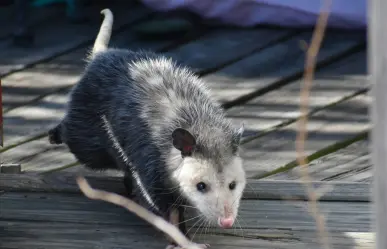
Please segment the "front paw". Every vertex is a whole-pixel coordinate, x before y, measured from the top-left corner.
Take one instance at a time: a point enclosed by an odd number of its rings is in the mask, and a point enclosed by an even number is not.
[[[210,245],[208,244],[196,244],[196,246],[198,246],[200,248],[205,249],[210,247]]]
[[[181,247],[173,244],[171,244],[167,245],[168,246],[164,249],[183,249]]]

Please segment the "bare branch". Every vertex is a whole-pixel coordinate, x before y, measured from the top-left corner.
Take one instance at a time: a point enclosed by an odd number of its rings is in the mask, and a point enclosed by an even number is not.
[[[91,188],[86,179],[82,177],[77,177],[77,183],[82,192],[89,198],[96,200],[101,200],[112,203],[125,208],[151,224],[175,240],[182,248],[187,249],[202,249],[200,246],[190,241],[179,231],[177,227],[166,221],[162,218],[150,212],[133,201],[126,198],[117,194]]]
[[[301,117],[298,123],[298,132],[296,142],[297,162],[301,167],[302,177],[302,181],[305,185],[307,193],[309,197],[309,211],[315,219],[321,242],[325,248],[329,248],[327,239],[328,237],[325,228],[325,221],[323,215],[319,213],[317,203],[319,196],[318,191],[314,189],[310,182],[311,181],[307,169],[308,162],[305,153],[305,142],[307,138],[307,117],[310,91],[312,84],[317,55],[323,39],[326,26],[329,15],[329,9],[332,1],[327,0],[325,3],[325,9],[320,14],[315,28],[310,46],[308,47],[306,61],[304,71],[304,84],[301,89],[300,98],[300,103]]]

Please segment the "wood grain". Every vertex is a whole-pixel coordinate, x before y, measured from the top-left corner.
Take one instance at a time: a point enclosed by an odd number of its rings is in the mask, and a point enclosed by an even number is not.
[[[301,41],[310,41],[313,32],[304,32],[286,41],[274,45],[251,55],[218,71],[203,77],[214,91],[214,96],[218,98],[221,102],[233,101],[245,95],[261,91],[271,86],[284,85],[300,78],[302,75],[305,59],[305,51],[301,45]],[[354,32],[355,33],[328,32],[323,43],[316,61],[319,64],[337,55],[353,48],[364,42],[364,33]]]
[[[233,122],[236,126],[243,122],[246,127],[246,131],[245,136],[254,135],[283,124],[293,120],[293,122],[300,117],[300,112],[299,108],[300,102],[300,93],[303,80],[297,80],[285,86],[258,97],[240,106],[233,107],[227,110],[227,115]],[[309,111],[313,112],[328,106],[366,89],[368,85],[367,78],[366,51],[362,50],[327,66],[317,71],[315,77],[310,95]]]
[[[195,69],[201,72],[232,60],[245,53],[264,46],[277,40],[287,36],[293,32],[289,31],[281,31],[268,29],[248,30],[237,31],[228,29],[221,29],[204,36],[200,39],[189,42],[163,54],[171,57],[182,63]],[[49,62],[36,65],[34,68],[25,70],[7,77],[7,88],[4,105],[7,113],[11,109],[30,104],[31,100],[37,99],[41,96],[66,88],[71,87],[79,77],[85,64],[83,60],[84,59],[88,48],[83,47],[68,54],[59,57]],[[133,50],[146,50],[157,51],[162,50],[170,46],[176,42],[175,40],[144,40],[139,38],[131,29],[127,30],[118,34],[114,34],[110,43],[111,47],[123,48]],[[220,53],[226,50],[235,51],[232,53]],[[239,37],[243,33],[244,37]],[[221,43],[217,42],[222,39]]]
[[[32,30],[39,29],[39,26],[45,22],[49,22],[56,18],[64,18],[65,14],[61,6],[50,5],[48,6],[43,6],[36,8],[31,7],[30,11],[28,14],[28,20],[27,27]],[[13,5],[8,6],[2,6],[0,9],[0,23],[3,24],[0,31],[0,40],[11,39],[13,32],[15,28],[14,23],[15,9]]]
[[[250,30],[248,38],[242,40],[234,30],[224,29],[216,32],[212,35],[203,37],[203,42],[201,39],[192,42],[175,50],[168,52],[171,57],[175,56],[178,60],[186,65],[192,66],[201,64],[201,70],[205,70],[214,66],[213,62],[205,64],[204,61],[214,61],[212,58],[220,54],[225,50],[233,50],[233,53],[227,53],[215,61],[217,63],[224,63],[239,56],[247,51],[264,46],[280,37],[287,35],[288,31],[279,32],[267,29],[254,30]],[[68,88],[60,92],[48,95],[36,102],[29,105],[13,109],[5,113],[4,132],[7,140],[7,144],[12,144],[25,140],[50,128],[58,123],[63,116],[68,98],[67,94],[71,90]],[[73,156],[66,152],[68,151],[65,146],[57,147],[47,143],[47,138],[41,138],[41,139],[19,146],[3,153],[3,157],[6,162],[18,162],[22,163],[23,170],[38,170],[42,171],[49,170],[74,162]],[[70,65],[72,60],[81,60],[73,55],[67,57],[69,67],[65,68],[66,76],[61,71],[46,78],[48,83],[41,84],[47,89],[47,85],[54,81],[58,85],[62,87],[74,84],[80,75],[82,67],[77,63]],[[125,47],[129,49],[135,49],[139,48],[151,50],[156,50],[162,48],[165,44],[154,42],[144,43],[140,40],[136,39],[130,40],[126,39],[125,42],[119,40],[112,44],[117,47]],[[56,70],[44,69],[45,74],[41,73],[42,69],[37,66],[34,70],[38,72],[33,78],[29,78],[29,81],[23,80],[26,84],[31,85],[49,72],[48,75],[52,74]],[[25,101],[25,88],[22,93],[21,88],[18,88],[20,96],[20,101]],[[130,30],[129,30],[118,37],[131,36]],[[7,100],[15,102],[15,95],[10,95]],[[16,79],[26,73],[22,72],[14,75]],[[220,45],[215,46],[219,40],[223,41]],[[193,56],[203,52],[202,56]],[[17,85],[15,80],[11,87]],[[33,90],[31,96],[36,96]],[[254,41],[259,38],[259,42]],[[36,92],[41,91],[36,88]],[[48,147],[53,149],[49,151]]]
[[[4,90],[5,128],[5,133],[6,139],[5,146],[23,141],[35,136],[40,133],[53,125],[62,117],[67,100],[67,95],[71,87],[79,78],[84,66],[84,59],[86,55],[87,49],[82,48],[70,53],[59,57],[49,62],[36,65],[35,67],[18,72],[6,77],[3,83]],[[113,37],[111,44],[114,46],[125,47],[129,49],[134,49],[157,50],[172,43],[167,41],[162,42],[156,41],[142,41],[135,37],[132,32],[128,31],[119,34]],[[28,106],[23,106],[29,102],[31,102]]]
[[[297,32],[290,29],[279,30],[267,28],[245,29],[235,29],[223,28],[221,29],[216,29],[206,35],[205,36],[176,48],[176,49],[163,53],[165,55],[174,59],[178,62],[190,67],[195,72],[199,74],[203,74],[209,71],[217,70],[230,63],[238,63],[239,59],[242,59],[263,50],[270,49],[274,44],[286,42],[288,38],[298,37]],[[281,42],[277,42],[277,41],[285,40]]]
[[[34,247],[39,248],[49,248],[54,246],[59,249],[64,248],[96,248],[101,245],[105,248],[152,248],[159,249],[165,247],[167,241],[156,231],[149,227],[134,226],[126,223],[114,225],[98,225],[50,222],[31,222],[13,221],[6,223],[7,227],[4,234],[1,236],[3,248],[19,248],[21,249]],[[193,228],[190,232],[191,236],[197,231],[194,238],[195,242],[210,243],[211,248],[266,248],[285,249],[302,248],[319,249],[320,247],[315,238],[315,233],[310,231],[299,230],[294,230],[290,231],[278,229],[258,229],[238,228],[234,231],[216,232],[211,229],[199,229]],[[369,249],[374,248],[374,235],[370,232],[341,232],[333,234],[330,240],[332,249],[350,249],[354,248]],[[28,242],[29,237],[38,238]],[[0,227],[5,226],[4,222],[0,222]]]
[[[117,206],[103,202],[90,200],[83,196],[49,193],[24,193],[6,193],[0,196],[2,212],[0,214],[0,226],[4,232],[0,233],[2,248],[45,248],[49,247],[62,248],[93,248],[97,246],[107,248],[145,248],[159,248],[164,247],[165,240],[157,231],[132,214]],[[216,228],[202,228],[195,224],[195,220],[188,221],[188,226],[193,228],[189,231],[195,241],[210,243],[212,248],[321,248],[315,234],[315,226],[313,218],[307,214],[305,202],[293,202],[269,200],[246,200],[241,203],[238,220],[242,228],[223,230]],[[334,202],[320,202],[321,210],[327,219],[327,225],[330,235],[331,248],[373,248],[374,241],[370,225],[371,221],[369,203],[361,203],[349,202],[345,204]]]
[[[368,95],[363,94],[350,99],[330,108],[317,112],[310,116],[308,123],[308,138],[306,142],[305,151],[306,155],[310,155],[337,142],[354,137],[359,133],[370,128],[370,124],[368,114],[368,107],[370,103],[370,99]],[[258,172],[257,177],[265,175],[286,165],[296,159],[295,142],[297,127],[297,123],[293,123],[252,141],[244,145],[242,155],[244,159],[244,164],[249,176],[254,176],[254,172]]]
[[[317,159],[308,164],[308,172],[311,178],[316,181],[336,181],[361,182],[371,182],[372,178],[372,167],[369,148],[369,140],[362,140],[352,144],[347,147]],[[266,179],[277,180],[300,180],[301,178],[299,166],[294,169],[267,177]]]
[[[15,220],[35,222],[62,222],[105,225],[112,225],[127,220],[131,220],[130,224],[141,227],[146,225],[143,221],[138,218],[134,219],[135,215],[120,207],[101,201],[93,201],[82,195],[76,195],[52,193],[31,193],[22,192],[18,193],[6,193],[0,196],[2,211],[0,215],[1,219],[10,221]],[[310,230],[315,231],[314,219],[308,214],[307,207],[307,202],[272,200],[242,200],[239,212],[242,228],[251,229],[264,228],[268,229],[305,230]],[[330,231],[341,232],[370,232],[371,215],[370,203],[347,202],[344,206],[342,202],[319,202],[320,209],[322,214],[327,216],[327,226]],[[192,220],[186,223],[190,226],[201,226]]]
[[[95,173],[89,174],[87,171],[82,174],[77,172],[71,173],[57,172],[46,174],[34,174],[30,173],[18,174],[0,174],[0,190],[16,192],[24,191],[39,192],[55,192],[80,193],[74,178],[78,175],[84,175],[89,180],[92,187],[99,188],[118,193],[125,193],[122,177],[113,175],[107,176],[103,174],[99,175]],[[308,200],[302,183],[298,181],[289,181],[257,180],[249,179],[244,193],[243,198],[248,199],[293,199]],[[325,193],[321,196],[321,200],[332,201],[352,201],[365,202],[369,201],[369,183],[335,182],[317,182],[312,183],[317,187],[331,188],[331,191]]]
[[[263,47],[281,37],[286,36],[290,32],[281,32],[263,29],[237,32],[224,29],[182,46],[173,51],[167,52],[167,54],[186,64],[201,71],[210,69],[235,58],[251,50]],[[53,126],[60,120],[66,107],[67,91],[65,91],[49,95],[30,105],[10,110],[5,115],[5,133],[9,144],[25,141],[39,134]],[[67,153],[67,149],[63,146],[61,147],[51,146],[52,150],[47,149],[45,138],[19,146],[3,153],[4,161],[14,163],[21,162],[24,170],[50,170],[56,167],[60,168],[74,162],[73,156]],[[302,69],[302,50],[289,53],[286,47],[291,47],[302,39],[307,39],[311,33],[304,33],[282,43],[280,52],[276,46],[267,48],[255,54],[277,55],[272,59],[276,60],[280,57],[284,59],[292,57],[294,63],[287,64],[283,67],[274,67],[269,71],[265,63],[257,63],[260,72],[266,71],[273,75],[278,74],[272,82],[296,72]],[[328,38],[336,41],[336,47],[327,41],[319,59],[323,60],[361,42],[362,38],[358,33],[344,38],[342,34],[334,33]],[[44,85],[43,89],[52,82],[64,86],[73,84],[79,75],[81,67],[76,64],[70,70],[66,68],[58,75],[52,75],[52,77],[45,77],[48,81]],[[30,78],[27,84],[31,84],[42,78],[41,68],[35,66],[35,78]],[[24,98],[24,93],[19,95],[19,100],[13,95],[7,99],[19,103],[30,97]],[[243,60],[233,64],[234,68],[242,69],[247,61]],[[38,89],[35,93],[31,90],[31,98],[36,98],[36,93],[42,90]],[[71,55],[67,64],[71,65],[71,60],[75,55]],[[242,120],[237,118],[235,122],[239,126]],[[257,120],[254,124],[265,124],[265,122]],[[267,127],[273,126],[273,122],[266,123]],[[261,87],[258,79],[254,79],[256,84]],[[235,90],[234,95],[244,94]],[[240,38],[239,34],[245,34],[246,38]],[[249,67],[246,73],[246,77],[250,77],[249,72]],[[233,51],[229,53],[222,53],[227,50]],[[46,72],[55,71],[48,68]],[[217,88],[216,92],[222,91]],[[228,91],[226,87],[222,90]],[[68,76],[63,76],[64,72]]]
[[[35,47],[23,49],[13,46],[6,40],[0,42],[0,77],[17,70],[20,70],[35,63],[48,59],[75,48],[79,46],[88,44],[93,42],[100,26],[101,20],[101,16],[100,12],[102,7],[99,5],[92,5],[85,10],[92,21],[88,23],[72,24],[64,17],[56,19],[54,21],[42,23],[35,31],[36,40],[34,46]],[[151,11],[133,4],[133,2],[127,2],[126,4],[114,5],[110,7],[115,16],[114,25],[114,30],[117,30],[121,27],[144,17]]]

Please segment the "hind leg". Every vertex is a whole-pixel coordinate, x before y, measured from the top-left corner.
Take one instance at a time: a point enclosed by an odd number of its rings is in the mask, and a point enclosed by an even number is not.
[[[58,125],[48,131],[48,135],[49,141],[51,144],[62,144],[63,142],[61,136],[61,123],[58,124]]]

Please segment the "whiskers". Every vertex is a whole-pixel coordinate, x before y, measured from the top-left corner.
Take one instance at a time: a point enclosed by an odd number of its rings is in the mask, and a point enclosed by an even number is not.
[[[247,182],[246,181],[246,186],[250,188],[250,189],[254,194],[256,199],[257,197],[257,200],[259,196],[258,195],[254,188]]]
[[[203,225],[206,221],[207,221],[205,217],[203,216],[202,220],[201,218],[202,221],[199,226],[196,230],[194,234],[193,235],[191,240],[193,241],[195,237],[195,236],[198,231]],[[193,225],[191,228],[194,227]]]
[[[204,222],[206,217],[203,215],[201,214],[195,217],[196,218],[201,218],[195,222],[187,231],[185,234],[186,237],[187,235],[192,228],[194,228],[197,223],[201,222],[200,226],[199,224],[199,229]],[[197,229],[194,235],[195,235],[198,229]],[[190,239],[193,240],[193,239],[194,238]],[[186,222],[185,220],[184,222]]]
[[[193,217],[185,220],[181,222],[177,223],[177,225],[180,225],[181,224],[189,221],[192,220],[202,217],[204,215],[200,215]]]
[[[193,209],[198,210],[196,207],[189,205],[183,204],[179,205],[182,207],[189,208]]]
[[[191,221],[193,224],[190,226],[185,235],[187,236],[187,235],[190,231],[194,231],[192,235],[190,238],[191,241],[194,241],[195,237],[199,236],[199,240],[204,241],[202,240],[206,240],[205,236],[212,234],[216,234],[216,230],[219,233],[224,233],[221,228],[218,228],[212,221],[207,219],[203,214],[199,214],[199,215],[194,216],[187,219],[179,223],[177,224],[179,224]],[[236,217],[235,218],[235,224],[233,228],[225,232],[231,233],[233,235],[240,237],[245,238],[245,232],[242,225],[244,222],[240,218]],[[192,209],[197,210],[197,208],[193,206],[186,205],[182,205],[182,207],[188,208]]]
[[[236,223],[238,224],[239,228],[242,233],[242,238],[245,238],[244,233],[244,231],[241,225],[237,216],[235,218]],[[232,208],[236,203],[236,201],[242,197],[243,193],[241,193],[241,195],[236,198],[231,204]],[[237,232],[236,234],[236,229],[237,229],[234,225],[234,231],[233,229],[234,235],[237,235],[238,236]]]
[[[242,233],[242,238],[245,238],[244,233],[244,231],[239,221],[238,217],[235,217],[235,220],[238,224],[239,228]],[[235,235],[237,235],[236,233],[236,229],[238,228],[234,228]]]

